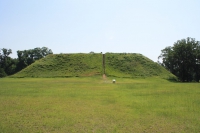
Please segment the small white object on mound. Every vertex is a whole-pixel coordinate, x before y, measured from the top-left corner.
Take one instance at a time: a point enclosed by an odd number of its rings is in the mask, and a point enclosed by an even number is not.
[[[116,81],[115,79],[112,80],[114,84]]]

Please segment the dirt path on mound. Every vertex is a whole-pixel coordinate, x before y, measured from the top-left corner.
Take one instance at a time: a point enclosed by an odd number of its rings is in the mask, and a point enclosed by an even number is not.
[[[103,78],[104,80],[107,79],[107,78],[105,74],[103,74]]]

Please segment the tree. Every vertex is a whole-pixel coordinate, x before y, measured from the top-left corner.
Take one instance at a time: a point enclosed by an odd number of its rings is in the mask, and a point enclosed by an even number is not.
[[[7,75],[13,74],[13,73],[15,69],[14,65],[13,67],[14,62],[12,58],[8,56],[12,53],[12,50],[10,49],[2,48],[4,49],[0,49],[0,70],[1,68],[0,73],[1,76],[0,77],[3,77]]]
[[[4,77],[8,75],[11,75],[19,71],[38,60],[50,54],[53,54],[52,50],[47,48],[48,47],[44,47],[40,48],[37,48],[21,51],[18,50],[17,53],[18,57],[17,59],[13,59],[9,56],[12,52],[12,50],[10,49],[5,49],[7,48],[0,49],[0,77]]]
[[[179,41],[175,42],[173,47],[166,47],[165,49],[161,50],[161,53],[158,59],[162,59],[161,65],[162,65],[171,72],[175,75],[182,81],[192,81],[194,80],[199,81],[200,77],[200,42],[195,40],[194,38],[190,38],[188,37],[187,39],[177,40]]]
[[[0,68],[0,78],[7,76],[7,75],[4,70],[5,69]]]
[[[50,54],[53,54],[52,50],[47,48],[48,47],[44,47],[40,48],[36,48],[22,51],[17,50],[19,51],[17,51],[18,59],[17,69],[15,70],[19,71],[33,63],[37,60],[38,60]]]

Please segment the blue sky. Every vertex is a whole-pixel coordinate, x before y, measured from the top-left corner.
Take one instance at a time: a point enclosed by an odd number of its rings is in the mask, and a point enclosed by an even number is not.
[[[178,40],[189,37],[195,38],[196,40],[200,41],[200,0],[119,0],[0,0],[0,48],[8,48],[12,49],[13,53],[10,57],[17,58],[16,50],[20,50],[31,49],[44,46],[50,48],[55,54],[64,53],[88,53],[92,51],[95,52],[115,52],[140,53],[156,62],[160,54],[162,49],[168,46],[172,46]]]

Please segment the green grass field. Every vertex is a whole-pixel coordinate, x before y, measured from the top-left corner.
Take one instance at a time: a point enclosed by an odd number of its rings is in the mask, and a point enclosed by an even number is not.
[[[100,77],[80,77],[78,78],[6,78],[0,79],[0,133],[37,132],[54,133],[77,132],[79,133],[84,132],[107,133],[116,132],[167,132],[195,133],[200,132],[200,83],[175,83],[159,78],[133,79],[127,78],[116,78],[116,84],[112,84],[112,78],[103,79]]]

